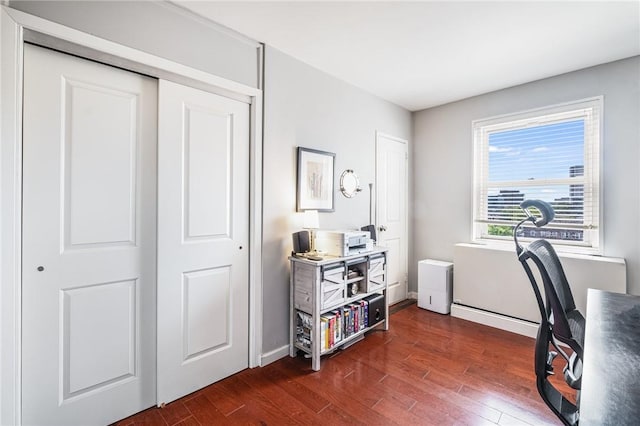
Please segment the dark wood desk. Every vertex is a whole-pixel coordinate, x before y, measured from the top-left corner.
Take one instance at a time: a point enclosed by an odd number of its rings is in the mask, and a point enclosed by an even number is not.
[[[640,297],[589,289],[588,291],[582,389],[580,399],[580,426],[597,425],[637,425],[640,418]]]

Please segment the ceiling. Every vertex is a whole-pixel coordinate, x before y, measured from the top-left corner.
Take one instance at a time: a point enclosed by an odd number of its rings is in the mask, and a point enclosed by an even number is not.
[[[174,1],[180,5],[216,22],[264,43],[357,87],[412,111],[443,104],[500,89],[640,54],[640,1],[611,2],[573,1],[535,2],[526,1],[418,2],[383,1],[371,2],[354,1],[346,2],[244,2]]]

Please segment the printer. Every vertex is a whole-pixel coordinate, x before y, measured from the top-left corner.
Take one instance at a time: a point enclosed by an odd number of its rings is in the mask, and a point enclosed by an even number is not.
[[[373,250],[373,242],[368,231],[361,231],[321,230],[316,230],[314,238],[314,248],[319,252],[331,256],[343,257],[368,252]]]

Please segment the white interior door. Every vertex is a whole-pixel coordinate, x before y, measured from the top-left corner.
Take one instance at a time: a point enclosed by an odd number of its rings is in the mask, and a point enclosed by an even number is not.
[[[407,299],[407,252],[408,248],[407,225],[407,142],[402,140],[377,133],[376,140],[376,219],[378,244],[389,248],[387,268],[388,292],[388,303],[392,304]]]
[[[248,326],[249,130],[249,105],[220,96],[161,80],[159,87],[159,145],[158,287],[158,404],[169,402],[248,367]]]
[[[153,405],[155,401],[155,287],[157,81],[153,79],[35,46],[25,45],[24,57],[23,192],[23,228],[22,409],[23,423],[44,425],[107,424]]]

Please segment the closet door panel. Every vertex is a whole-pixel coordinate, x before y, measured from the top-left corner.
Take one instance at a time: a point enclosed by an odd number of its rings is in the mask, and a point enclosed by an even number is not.
[[[167,403],[248,367],[248,240],[249,218],[249,104],[161,80],[159,88],[159,189],[158,256],[158,404]]]
[[[32,45],[25,45],[23,171],[23,305],[22,412],[24,424],[108,424],[153,405],[155,401],[156,231],[157,80]]]

